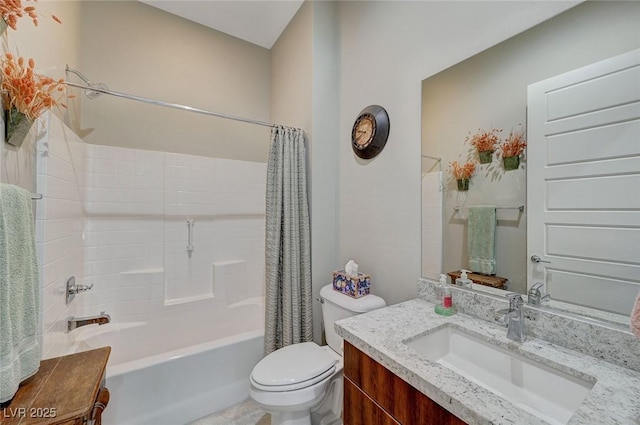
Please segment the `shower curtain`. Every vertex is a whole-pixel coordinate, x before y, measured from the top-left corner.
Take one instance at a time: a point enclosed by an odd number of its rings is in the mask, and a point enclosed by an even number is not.
[[[266,244],[265,248],[266,272],[265,318],[265,350],[267,354],[284,346],[312,340],[312,303],[310,249],[310,227],[307,195],[304,135],[303,130],[278,126],[273,126],[271,132],[271,146],[267,170],[266,205]]]

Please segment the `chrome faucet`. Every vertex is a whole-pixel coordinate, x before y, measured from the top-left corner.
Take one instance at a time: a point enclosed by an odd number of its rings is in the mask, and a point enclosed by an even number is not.
[[[537,282],[529,289],[528,294],[528,304],[533,305],[540,305],[544,301],[550,299],[550,294],[543,295],[540,289],[544,286],[544,282]]]
[[[76,317],[72,316],[68,318],[67,323],[68,325],[66,330],[71,331],[77,328],[88,325],[93,324],[103,325],[111,322],[111,317],[103,311],[98,315],[94,316],[82,317]]]
[[[524,316],[524,302],[522,296],[517,293],[510,293],[506,295],[509,301],[509,308],[495,311],[495,320],[501,324],[507,326],[507,338],[520,342],[524,342],[526,338]]]

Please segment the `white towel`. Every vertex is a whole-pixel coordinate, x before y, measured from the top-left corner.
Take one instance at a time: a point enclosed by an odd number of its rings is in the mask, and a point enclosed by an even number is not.
[[[634,335],[640,337],[640,292],[639,292],[634,305],[630,318],[630,328]]]
[[[31,208],[31,193],[14,185],[0,184],[0,404],[12,399],[21,382],[37,372],[40,364],[41,353],[37,338],[39,314],[39,281],[33,216]]]

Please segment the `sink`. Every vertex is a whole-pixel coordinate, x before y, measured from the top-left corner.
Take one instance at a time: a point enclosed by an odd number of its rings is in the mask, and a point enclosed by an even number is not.
[[[456,325],[448,324],[405,344],[432,361],[436,362],[507,400],[522,409],[552,424],[566,424],[588,395],[595,383],[595,379],[587,381],[488,343],[462,331]]]

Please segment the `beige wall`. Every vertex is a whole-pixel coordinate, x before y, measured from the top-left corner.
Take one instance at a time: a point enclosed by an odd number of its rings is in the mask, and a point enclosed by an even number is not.
[[[526,123],[526,102],[527,86],[532,83],[640,47],[640,2],[587,2],[425,80],[422,85],[422,154],[442,157],[445,168],[451,161],[466,157],[469,149],[463,142],[468,132],[491,126],[502,128],[506,134],[513,125]],[[459,269],[468,265],[466,210],[456,215],[453,211],[454,205],[468,206],[476,204],[519,205],[526,203],[526,175],[523,167],[516,171],[505,172],[495,161],[492,166],[482,165],[474,178],[468,194],[456,192],[448,171],[444,207],[444,272]],[[519,217],[515,212],[499,211],[497,234],[497,274],[510,279],[509,289],[521,292],[526,291],[526,213]]]
[[[420,174],[421,80],[560,12],[573,4],[561,2],[340,2],[341,68],[341,82],[339,161],[340,172],[339,191],[339,263],[354,257],[363,271],[372,275],[373,292],[384,297],[387,302],[393,304],[416,296],[416,278],[420,276]],[[379,104],[386,108],[390,117],[390,135],[386,147],[379,156],[368,162],[357,160],[350,147],[350,134],[354,119],[363,108],[371,104]]]
[[[74,1],[48,1],[35,4],[36,12],[40,15],[38,28],[34,26],[28,17],[23,18],[18,21],[17,32],[10,28],[6,30],[2,38],[3,51],[18,54],[26,58],[34,58],[36,65],[35,69],[38,73],[57,79],[65,77],[65,62],[70,61],[77,61],[78,51],[80,20],[80,14],[79,3]],[[0,144],[0,181],[19,185],[31,191],[36,191],[35,174],[36,176],[35,137],[38,129],[34,127],[30,138],[19,149],[4,143]],[[54,113],[69,122],[68,110],[63,109],[53,109]],[[59,25],[51,19],[50,15],[57,15],[64,23]],[[70,106],[70,111],[73,111],[74,100],[67,100]]]
[[[82,19],[79,63],[71,64],[93,82],[104,82],[113,90],[262,121],[269,121],[270,77],[270,54],[268,50],[178,17],[136,1],[85,1],[81,5]],[[86,142],[90,143],[264,162],[268,153],[269,130],[264,127],[149,105],[108,96],[103,96],[93,101],[82,98],[82,127],[80,134]]]
[[[337,199],[339,176],[338,158],[339,124],[339,94],[340,90],[339,77],[339,54],[340,50],[337,14],[338,9],[336,2],[314,2],[313,27],[313,127],[310,150],[310,172],[312,259],[313,300],[318,299],[320,288],[331,283],[333,271],[342,267],[338,262],[337,247],[339,225],[338,220],[339,205]],[[321,311],[320,304],[316,302],[314,310],[314,333],[316,342],[320,342],[322,338],[322,328],[318,325],[321,319]]]
[[[271,86],[271,117],[272,121],[303,128],[306,134],[309,199],[310,203],[312,255],[312,278],[314,305],[314,339],[320,343],[322,339],[321,314],[320,304],[316,302],[321,287],[331,282],[332,272],[340,266],[336,263],[337,211],[336,195],[337,189],[337,165],[336,161],[338,132],[338,59],[337,8],[334,2],[305,2],[272,49]]]

